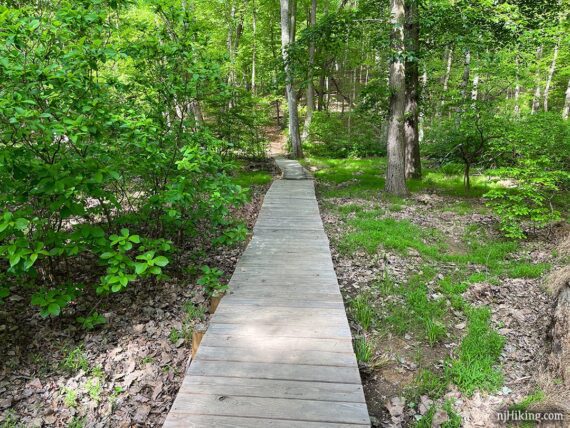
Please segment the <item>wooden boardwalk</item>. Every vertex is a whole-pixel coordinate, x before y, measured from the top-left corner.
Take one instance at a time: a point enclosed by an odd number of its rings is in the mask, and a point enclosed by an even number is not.
[[[284,179],[274,181],[266,196],[254,230],[253,238],[242,256],[230,281],[231,293],[224,297],[211,321],[194,360],[191,364],[164,426],[169,428],[180,427],[248,427],[308,428],[319,427],[369,427],[370,423],[356,360],[352,348],[351,334],[314,192],[314,185],[298,162],[277,159],[277,163],[283,171]]]

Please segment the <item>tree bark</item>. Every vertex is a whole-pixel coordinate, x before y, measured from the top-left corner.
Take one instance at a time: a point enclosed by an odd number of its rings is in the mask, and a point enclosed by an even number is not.
[[[515,117],[520,117],[520,104],[519,104],[521,88],[519,80],[519,59],[517,55],[516,62],[516,83],[514,91],[514,111]]]
[[[452,63],[453,57],[453,47],[448,47],[446,50],[446,66],[445,73],[443,77],[443,89],[441,97],[441,109],[439,115],[441,116],[445,102],[445,94],[447,93],[448,89]]]
[[[408,53],[413,53],[413,60],[406,62],[405,68],[406,99],[404,133],[405,147],[405,175],[407,179],[421,177],[421,167],[419,137],[419,66],[418,62],[419,52],[419,16],[417,0],[405,0],[406,23],[405,27]]]
[[[552,61],[546,83],[544,93],[544,103],[543,105],[545,113],[548,111],[548,101],[550,89],[553,77],[555,71],[556,65],[559,49],[559,40],[554,48]]]
[[[469,49],[468,48],[465,52],[464,65],[464,69],[462,78],[461,89],[461,94],[463,99],[467,99],[467,91],[470,79],[470,72],[471,54]]]
[[[542,57],[542,45],[537,50],[536,56],[537,60],[536,82],[536,86],[533,98],[531,109],[531,114],[535,114],[539,108],[541,95],[540,78],[540,61]]]
[[[299,158],[303,156],[301,146],[297,105],[297,100],[292,81],[293,75],[291,67],[291,63],[288,57],[288,48],[291,42],[291,34],[294,27],[294,20],[291,19],[289,0],[280,0],[281,24],[282,55],[284,63],[286,82],[286,92],[289,114],[289,136],[291,144],[292,154],[294,158]]]
[[[568,120],[570,112],[570,80],[569,80],[565,96],[565,101],[562,116],[564,120]]]
[[[552,332],[553,346],[551,357],[551,363],[561,376],[565,385],[570,386],[570,287],[564,287],[560,292],[557,299],[557,305],[554,313],[553,328]]]
[[[252,47],[252,59],[251,82],[251,90],[253,95],[257,94],[256,93],[256,57],[257,51],[256,53],[257,47],[256,43],[257,27],[257,14],[255,0],[252,0],[252,30],[253,34]]]
[[[475,102],[478,98],[478,92],[479,80],[479,76],[477,73],[474,77],[473,82],[471,95],[471,99]]]
[[[311,40],[309,45],[308,60],[308,73],[307,77],[308,81],[306,91],[306,114],[303,132],[302,140],[307,139],[312,119],[314,108],[313,70],[315,57],[315,46],[314,41]],[[316,24],[316,0],[312,0],[309,16],[309,21],[310,27],[314,27]]]
[[[404,49],[404,31],[405,17],[404,0],[391,0],[391,30],[390,39],[393,56],[390,66],[389,76],[390,98],[390,112],[388,128],[387,155],[388,155],[387,164],[385,189],[387,193],[404,196],[408,193],[405,182],[405,151],[403,130],[405,103],[406,99],[405,92],[405,65],[403,61]]]

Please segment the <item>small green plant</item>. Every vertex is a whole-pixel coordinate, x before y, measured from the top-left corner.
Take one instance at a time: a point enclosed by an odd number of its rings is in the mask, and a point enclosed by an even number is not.
[[[83,428],[86,426],[86,422],[85,418],[82,418],[78,416],[74,416],[67,425],[67,428]]]
[[[67,351],[67,354],[64,359],[62,363],[62,367],[66,370],[70,372],[75,372],[82,369],[85,373],[89,371],[89,363],[85,353],[83,345],[81,345]]]
[[[375,318],[375,312],[373,307],[371,303],[371,296],[368,294],[360,294],[350,302],[350,311],[355,320],[356,320],[365,331],[369,330],[373,323]]]
[[[170,332],[169,337],[170,342],[174,344],[177,343],[180,339],[184,337],[184,333],[178,329],[172,328]]]
[[[106,318],[102,315],[95,311],[91,314],[85,317],[77,317],[77,321],[84,329],[89,331],[95,329],[99,325],[103,325],[107,322]]]
[[[202,275],[197,281],[197,283],[205,288],[206,292],[209,296],[213,296],[220,295],[226,292],[229,286],[221,283],[220,279],[224,273],[220,269],[216,268],[212,268],[205,265],[201,267]]]
[[[374,354],[374,350],[372,345],[366,338],[365,336],[360,336],[355,339],[354,344],[354,348],[356,357],[359,362],[368,363],[370,362]]]
[[[33,295],[31,301],[32,305],[38,306],[40,309],[40,314],[43,318],[47,318],[49,316],[58,316],[61,312],[62,308],[64,307],[76,297],[77,293],[83,286],[71,284],[59,289],[41,289]]]
[[[151,364],[155,361],[154,357],[150,356],[146,356],[141,359],[141,365]]]
[[[413,391],[415,396],[414,398],[417,398],[423,395],[427,395],[431,398],[436,399],[442,396],[447,391],[448,382],[445,376],[440,374],[439,375],[430,370],[422,369],[419,372],[414,381]]]
[[[102,386],[101,383],[100,379],[96,377],[93,377],[88,379],[85,385],[85,387],[86,391],[91,399],[98,403],[101,399]]]
[[[62,391],[64,405],[68,408],[75,408],[77,404],[77,392],[74,388],[64,387]]]
[[[105,378],[105,373],[102,366],[100,365],[99,365],[91,369],[91,375],[96,378],[101,379],[101,380]]]
[[[185,313],[189,322],[199,321],[203,321],[206,313],[206,309],[202,306],[194,304],[192,301],[188,301],[184,306]]]

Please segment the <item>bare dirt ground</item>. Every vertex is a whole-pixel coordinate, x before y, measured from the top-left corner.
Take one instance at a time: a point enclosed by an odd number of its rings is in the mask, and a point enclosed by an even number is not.
[[[134,284],[121,293],[102,298],[92,295],[72,305],[57,319],[43,320],[30,305],[27,293],[13,294],[0,309],[0,427],[110,427],[161,426],[177,392],[189,360],[191,348],[187,337],[180,334],[186,314],[186,306],[191,302],[197,307],[204,307],[206,300],[203,289],[195,283],[196,275],[191,268],[204,264],[224,270],[227,282],[245,246],[245,242],[234,248],[216,248],[198,239],[188,243],[166,271],[170,279],[156,283],[149,282]],[[252,190],[251,202],[242,207],[236,214],[246,222],[251,231],[268,186],[255,186]],[[75,323],[76,314],[95,305],[107,320],[106,324],[88,333]],[[92,261],[86,261],[85,266],[76,266],[76,279],[88,284],[95,280]]]

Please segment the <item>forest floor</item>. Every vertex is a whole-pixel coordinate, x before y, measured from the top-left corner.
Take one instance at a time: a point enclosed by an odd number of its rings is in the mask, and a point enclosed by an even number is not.
[[[178,390],[190,356],[191,324],[207,317],[205,292],[196,282],[200,265],[220,268],[225,273],[223,280],[228,281],[246,243],[233,247],[214,247],[208,242],[196,238],[187,241],[171,262],[167,271],[170,279],[156,283],[142,281],[120,293],[101,298],[93,294],[71,305],[56,319],[41,319],[35,308],[28,306],[29,295],[13,294],[0,309],[0,424],[2,428],[51,426],[58,427],[102,427],[161,426]],[[235,213],[251,231],[274,171],[273,162],[244,163],[234,181],[249,189],[250,201]],[[94,307],[103,314],[107,323],[90,332],[79,327],[74,318]],[[95,260],[84,260],[83,265],[74,267],[74,280],[88,284],[97,280],[98,267]]]
[[[465,427],[499,426],[496,413],[508,409],[540,408],[540,404],[549,403],[557,409],[568,405],[569,392],[560,387],[561,382],[545,368],[550,346],[548,337],[555,300],[543,287],[544,275],[554,266],[563,263],[560,247],[565,239],[567,247],[570,228],[562,223],[553,229],[531,232],[527,240],[520,242],[506,241],[497,234],[497,220],[482,202],[481,196],[490,184],[484,177],[475,177],[473,190],[465,194],[460,177],[445,177],[438,173],[426,171],[423,180],[410,182],[411,195],[407,198],[388,197],[382,193],[384,159],[348,160],[310,159],[305,163],[317,179],[318,197],[325,226],[330,239],[335,267],[351,323],[367,401],[374,426]]]

